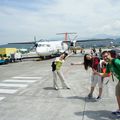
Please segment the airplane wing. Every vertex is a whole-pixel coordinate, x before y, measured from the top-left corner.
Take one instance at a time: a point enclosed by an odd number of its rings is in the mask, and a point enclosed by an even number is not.
[[[10,44],[35,44],[37,42],[17,42],[15,43],[7,43]]]
[[[35,44],[39,42],[42,42],[49,41],[47,42],[52,41],[58,41],[56,40],[47,40],[42,39],[38,40],[36,42],[36,40],[28,42],[29,41],[25,42],[19,42],[7,43],[10,44]]]
[[[113,39],[91,39],[89,40],[76,40],[76,42],[86,42],[99,41],[113,41]]]
[[[113,39],[108,39],[110,38],[106,39],[90,39],[84,40],[86,39],[82,40],[77,39],[79,40],[76,40],[76,42],[86,42],[99,41],[113,41]],[[36,42],[37,41],[33,41],[31,42],[21,42],[9,43],[7,44],[35,44]],[[72,41],[62,41],[64,42],[68,42],[68,43]],[[42,41],[44,40],[39,40]],[[52,41],[54,40],[49,40]],[[39,42],[38,40],[37,42]],[[56,39],[56,41],[57,41],[57,40]]]

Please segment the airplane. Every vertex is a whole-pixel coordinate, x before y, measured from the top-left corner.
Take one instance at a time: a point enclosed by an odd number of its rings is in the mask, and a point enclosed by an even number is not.
[[[42,42],[38,42],[36,46],[36,53],[39,54],[37,55],[41,57],[41,56],[45,57],[46,56],[51,56],[56,55],[60,53],[64,52],[68,50],[68,46],[66,42],[62,41],[40,41]]]
[[[36,41],[36,37],[34,37],[34,41],[32,42],[27,42],[11,43],[7,43],[10,44],[34,44],[32,48],[31,47],[30,52],[32,49],[36,49],[35,50],[37,54],[39,58],[40,57],[44,59],[47,57],[50,57],[58,55],[63,52],[69,51],[67,50],[71,47],[77,47],[75,46],[77,42],[78,43],[84,42],[99,41],[110,41],[113,39],[99,39],[83,40],[70,40],[64,41],[66,40],[62,41],[64,40],[42,40]]]
[[[16,43],[18,42],[14,43],[7,43],[10,44],[33,44],[33,47],[28,50],[31,51],[32,51],[34,48],[36,52],[38,56],[39,57],[46,59],[44,58],[48,57],[51,57],[56,55],[60,55],[59,54],[64,52],[68,50],[68,46],[67,42],[65,42],[61,40],[57,41],[59,40],[39,40],[41,41],[29,42],[20,42]]]

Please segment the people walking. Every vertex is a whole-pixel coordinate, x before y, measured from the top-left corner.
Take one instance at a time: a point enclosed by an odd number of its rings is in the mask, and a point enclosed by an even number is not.
[[[99,48],[99,58],[102,59],[102,48]]]

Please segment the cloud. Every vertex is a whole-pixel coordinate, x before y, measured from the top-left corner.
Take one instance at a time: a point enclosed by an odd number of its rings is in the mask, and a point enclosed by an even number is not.
[[[12,1],[5,0],[4,2],[0,3],[0,17],[1,15],[0,24],[1,28],[0,29],[0,33],[1,39],[0,37],[1,44],[3,41],[8,42],[25,41],[29,40],[28,41],[32,40],[34,35],[36,35],[38,39],[45,38],[47,39],[56,38],[56,33],[61,32],[77,32],[80,38],[81,37],[91,37],[97,34],[104,34],[119,35],[120,27],[120,15],[119,17],[120,9],[120,1],[118,0],[86,0],[45,0],[47,1],[39,0],[34,0],[34,2],[31,0],[22,1],[14,0],[10,0]]]

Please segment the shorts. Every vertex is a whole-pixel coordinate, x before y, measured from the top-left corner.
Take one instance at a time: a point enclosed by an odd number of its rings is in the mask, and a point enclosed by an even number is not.
[[[91,79],[91,87],[95,87],[98,82],[98,87],[101,88],[103,87],[103,78],[97,75],[92,74]]]
[[[120,80],[116,86],[116,94],[115,92],[116,96],[120,96]]]

